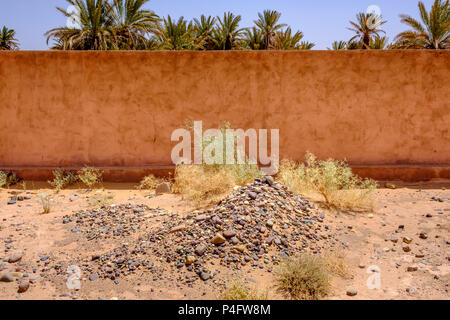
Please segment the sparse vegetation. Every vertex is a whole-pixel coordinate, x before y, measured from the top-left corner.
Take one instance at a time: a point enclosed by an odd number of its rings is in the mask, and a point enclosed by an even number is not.
[[[0,188],[4,187],[8,187],[17,184],[20,180],[15,173],[11,172],[0,171]]]
[[[114,195],[112,194],[106,193],[106,194],[102,191],[97,191],[94,195],[89,197],[88,199],[88,203],[90,207],[106,207],[112,204],[114,199]]]
[[[79,180],[89,188],[92,188],[102,182],[102,178],[103,172],[95,168],[89,167],[85,167],[79,171],[77,176]]]
[[[221,296],[221,300],[263,300],[268,300],[268,292],[266,291],[259,292],[256,288],[250,287],[247,283],[243,281],[241,277],[237,277],[232,281],[228,284]]]
[[[51,212],[52,203],[51,205],[51,203],[53,199],[52,198],[50,195],[43,193],[44,194],[39,194],[38,197],[40,198],[43,210],[43,214],[47,214]]]
[[[323,257],[306,254],[301,254],[301,255],[284,259],[275,271],[275,286],[278,292],[292,299],[301,300],[316,300],[331,294],[331,284],[330,286],[331,277]]]
[[[322,254],[323,259],[326,266],[329,272],[334,275],[341,277],[345,279],[351,279],[353,276],[351,272],[345,259],[345,253],[342,251],[330,251]]]
[[[47,182],[58,191],[59,191],[72,184],[76,183],[78,180],[77,176],[72,172],[71,171],[67,171],[63,169],[58,169],[53,172],[54,178],[53,180]]]
[[[319,195],[323,198],[325,205],[330,208],[334,208],[339,210],[358,211],[365,211],[373,209],[373,203],[370,195],[377,188],[377,183],[371,179],[363,179],[353,174],[352,170],[345,161],[341,161],[330,159],[323,161],[317,160],[313,154],[308,152],[306,156],[306,163],[298,164],[292,161],[284,160],[281,163],[280,170],[278,175],[280,182],[286,185],[294,192],[300,193],[306,196]]]
[[[138,189],[142,190],[149,189],[154,189],[161,183],[165,182],[167,180],[165,179],[156,177],[152,174],[151,174],[147,176],[139,183]]]

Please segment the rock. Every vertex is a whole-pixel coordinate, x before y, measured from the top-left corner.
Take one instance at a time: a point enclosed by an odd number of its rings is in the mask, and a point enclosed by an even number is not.
[[[232,230],[227,230],[223,232],[223,236],[228,239],[229,238],[234,238],[232,237],[236,236],[236,231]]]
[[[410,252],[411,250],[409,246],[403,246],[402,248],[404,252]]]
[[[10,273],[7,273],[3,274],[0,278],[0,282],[13,282],[14,280],[14,278],[12,274]]]
[[[265,179],[266,183],[270,185],[271,186],[273,186],[275,182],[274,178],[271,176],[266,176]]]
[[[408,266],[407,269],[408,272],[414,272],[418,270],[418,266],[416,265],[411,265],[413,266]]]
[[[391,235],[391,239],[390,239],[393,243],[397,243],[398,241],[398,237],[395,235]]]
[[[93,256],[92,254],[91,261],[99,260],[101,257],[102,256],[98,254],[94,254]]]
[[[210,273],[206,272],[201,272],[200,277],[203,281],[205,281],[209,280],[211,276]]]
[[[160,184],[156,186],[156,192],[154,192],[158,195],[169,193],[171,193],[171,184],[169,182],[165,182]]]
[[[69,199],[71,202],[78,200],[79,196],[76,194],[74,194],[70,196]]]
[[[386,188],[391,189],[396,189],[397,188],[396,185],[388,183],[386,183],[385,186]]]
[[[11,200],[7,202],[8,205],[12,205],[16,204],[16,201],[12,200]]]
[[[187,257],[186,255],[186,260],[185,264],[188,265],[190,265],[194,263],[195,261],[195,257],[190,255],[188,255]]]
[[[410,244],[412,241],[412,239],[408,237],[403,237],[403,242],[407,244]]]
[[[17,262],[21,260],[23,256],[23,254],[14,254],[16,255],[11,255],[13,256],[9,257],[8,261],[9,263],[13,263]]]
[[[216,234],[211,241],[213,244],[218,245],[218,244],[222,244],[226,241],[225,237],[220,234]]]
[[[173,233],[185,230],[186,228],[187,227],[183,224],[178,226],[177,226],[171,229],[170,232],[171,233]]]
[[[423,232],[421,232],[419,236],[420,239],[424,239],[424,240],[428,238],[428,237],[427,233]]]
[[[195,249],[195,253],[200,256],[202,256],[205,252],[207,248],[205,245],[201,244],[199,244]]]
[[[94,281],[98,279],[99,277],[100,276],[96,273],[94,273],[90,275],[89,278],[90,281]]]
[[[30,287],[30,283],[27,281],[21,281],[19,284],[18,289],[18,293],[22,293],[26,292],[29,288]]]
[[[348,289],[346,294],[349,296],[356,296],[357,294],[357,290],[351,289],[349,291]]]
[[[41,257],[40,260],[40,261],[44,262],[48,260],[50,257],[48,256],[43,256],[45,257]]]
[[[274,224],[273,220],[268,220],[266,223],[268,227],[273,227]]]
[[[251,199],[254,200],[257,198],[257,194],[253,192],[249,192],[249,194],[248,194]]]
[[[432,214],[428,213],[429,214],[426,214],[427,219],[428,218],[432,218],[433,217]]]

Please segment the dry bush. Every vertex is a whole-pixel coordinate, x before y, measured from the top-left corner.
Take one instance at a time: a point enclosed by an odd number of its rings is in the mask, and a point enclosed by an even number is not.
[[[103,172],[95,168],[89,167],[85,167],[79,171],[77,176],[79,180],[89,188],[92,188],[102,182],[102,178]]]
[[[0,188],[4,187],[8,187],[17,184],[20,180],[16,175],[16,174],[12,172],[8,172],[0,171]]]
[[[174,192],[184,195],[189,199],[199,203],[207,200],[211,201],[232,191],[235,184],[235,179],[232,173],[224,167],[211,167],[200,165],[181,165],[176,167],[175,176],[175,180],[173,188]]]
[[[54,171],[53,170],[54,179],[50,181],[48,181],[49,184],[58,191],[62,190],[66,187],[71,185],[77,182],[78,178],[77,177],[73,172],[64,170],[65,169],[58,169]]]
[[[43,210],[43,214],[47,214],[51,212],[52,202],[53,200],[51,196],[47,194],[43,193],[44,194],[39,194],[38,197],[40,198]]]
[[[331,278],[327,266],[322,257],[308,254],[301,254],[301,255],[284,259],[281,262],[279,266],[275,271],[275,288],[282,294],[293,299],[302,300],[317,300],[330,294],[331,290]]]
[[[112,204],[115,197],[113,194],[106,194],[102,192],[104,191],[98,191],[92,196],[88,197],[88,205],[95,208],[104,207],[110,206]]]
[[[166,179],[156,177],[152,174],[149,175],[143,178],[138,187],[138,189],[142,190],[147,189],[156,189],[157,186],[162,183],[166,181]]]
[[[376,189],[377,183],[371,179],[363,179],[353,174],[352,170],[345,161],[341,161],[330,159],[323,161],[317,160],[315,156],[308,152],[306,156],[306,163],[298,164],[289,160],[284,160],[281,162],[280,169],[278,176],[279,181],[288,187],[293,191],[308,196],[308,194],[317,195],[321,195],[327,207],[341,210],[356,211],[364,211],[373,210],[373,202],[371,196],[372,192]]]
[[[220,298],[222,300],[254,300],[252,301],[261,300],[268,300],[268,292],[266,291],[259,292],[256,288],[249,287],[239,276],[231,282],[225,289]]]

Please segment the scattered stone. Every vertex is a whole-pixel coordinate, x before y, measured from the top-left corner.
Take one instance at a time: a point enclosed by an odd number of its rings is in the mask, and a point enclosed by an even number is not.
[[[197,255],[202,256],[205,252],[207,248],[205,245],[201,244],[199,245],[195,248],[195,252]]]
[[[427,233],[423,232],[421,232],[419,236],[420,239],[424,239],[424,240],[428,238],[428,237]]]
[[[347,290],[347,295],[350,296],[356,296],[357,294],[357,290],[351,289],[349,290]]]
[[[236,236],[236,231],[232,230],[227,230],[223,232],[223,236],[228,239],[230,238],[234,238],[232,237]]]
[[[404,252],[410,252],[411,250],[409,246],[403,246],[402,248]]]
[[[0,278],[0,282],[13,282],[14,280],[14,278],[12,274],[10,273],[7,273],[3,274]]]
[[[395,189],[398,187],[396,185],[388,183],[386,183],[385,186],[386,188],[391,189]]]
[[[411,265],[413,266],[408,266],[407,269],[408,272],[414,272],[418,270],[418,266],[416,265]]]
[[[11,263],[15,263],[21,260],[23,256],[23,254],[19,253],[21,254],[16,254],[11,256],[10,258],[9,256],[8,262]]]
[[[188,265],[192,265],[195,261],[195,257],[190,255],[188,255],[187,257],[186,255],[186,260],[185,264]]]
[[[19,284],[18,289],[18,293],[22,293],[26,292],[29,288],[30,287],[30,283],[27,281],[21,281]]]
[[[11,200],[7,202],[8,205],[12,205],[16,204],[16,201],[12,200]]]
[[[186,228],[187,227],[183,224],[178,226],[177,226],[171,229],[170,232],[171,233],[173,233],[185,230]]]
[[[407,244],[410,244],[412,241],[412,239],[408,237],[403,237],[403,242]]]

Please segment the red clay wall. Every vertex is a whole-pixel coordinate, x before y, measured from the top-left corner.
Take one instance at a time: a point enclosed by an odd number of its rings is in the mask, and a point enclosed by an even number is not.
[[[131,169],[170,165],[171,148],[175,145],[169,141],[173,130],[184,126],[185,119],[202,120],[208,126],[217,126],[220,121],[229,121],[235,128],[280,128],[280,153],[282,157],[301,160],[308,149],[320,157],[347,158],[350,163],[367,167],[390,167],[392,171],[378,171],[387,178],[409,178],[395,171],[406,166],[408,170],[429,167],[425,178],[450,177],[450,51],[404,51],[279,52],[0,52],[0,168],[77,167],[85,165]]]

